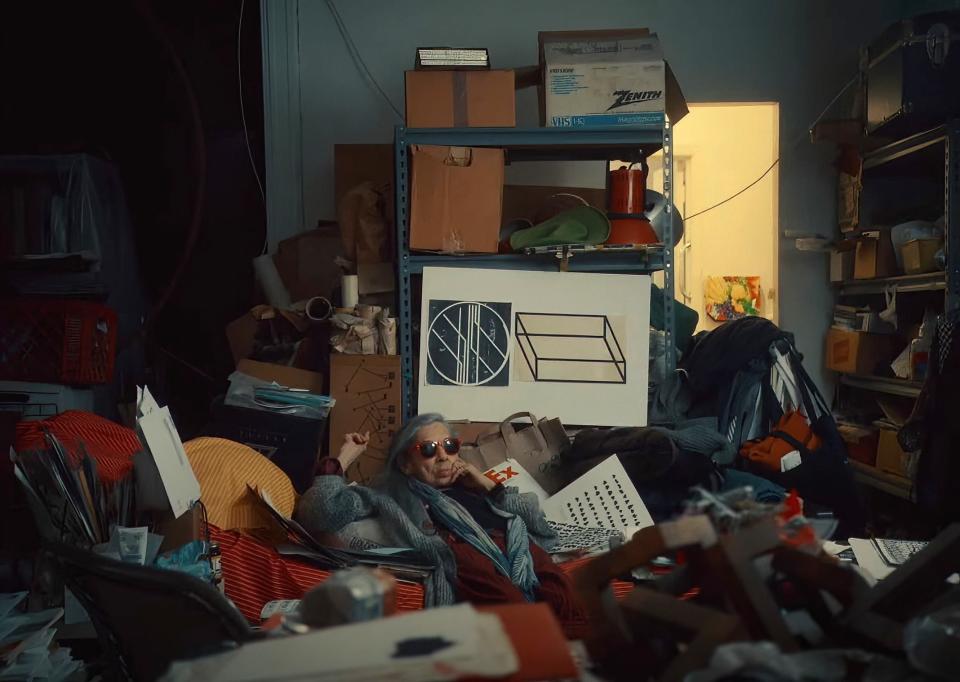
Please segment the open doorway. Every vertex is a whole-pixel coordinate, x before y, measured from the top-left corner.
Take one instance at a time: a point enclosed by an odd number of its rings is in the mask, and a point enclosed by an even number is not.
[[[684,235],[676,247],[676,298],[698,312],[700,319],[697,330],[710,330],[721,324],[720,317],[753,313],[753,306],[742,302],[742,294],[758,286],[756,313],[778,324],[778,175],[776,167],[756,184],[729,201],[723,202],[754,181],[775,162],[779,148],[779,107],[777,103],[690,104],[690,113],[676,125],[674,137],[674,202],[684,219]],[[662,153],[648,159],[650,173],[647,186],[656,190],[663,186]],[[723,291],[735,294],[728,305],[716,305]],[[662,286],[662,272],[654,280]]]

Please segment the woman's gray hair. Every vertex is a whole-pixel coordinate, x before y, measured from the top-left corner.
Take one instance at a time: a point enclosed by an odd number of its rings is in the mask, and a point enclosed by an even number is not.
[[[395,435],[390,445],[386,464],[376,485],[381,490],[392,498],[403,510],[414,524],[423,530],[423,524],[429,519],[422,503],[411,491],[408,484],[408,477],[401,469],[402,458],[416,440],[419,430],[432,424],[439,423],[450,428],[443,416],[437,413],[425,413],[408,420]]]
[[[425,413],[414,417],[405,423],[395,435],[388,450],[387,469],[399,471],[401,457],[408,451],[415,441],[419,430],[432,424],[439,423],[450,428],[443,416],[437,413]]]

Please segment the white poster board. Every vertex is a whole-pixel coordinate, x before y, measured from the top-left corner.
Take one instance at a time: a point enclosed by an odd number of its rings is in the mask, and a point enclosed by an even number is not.
[[[649,276],[430,267],[423,270],[418,412],[438,412],[450,419],[497,422],[513,412],[527,411],[558,416],[564,424],[607,426],[645,426],[647,415],[650,285]]]

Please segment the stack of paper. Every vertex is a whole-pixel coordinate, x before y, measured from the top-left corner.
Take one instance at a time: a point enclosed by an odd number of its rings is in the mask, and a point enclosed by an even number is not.
[[[119,482],[108,491],[100,485],[96,462],[79,446],[79,453],[73,458],[53,434],[49,433],[44,435],[48,447],[44,450],[12,452],[11,458],[14,463],[14,474],[23,486],[35,518],[46,540],[69,541],[84,545],[103,543],[109,539],[109,528],[116,523],[122,525],[132,522],[134,511],[133,485],[131,480]]]
[[[53,625],[63,617],[63,609],[52,609],[38,612],[26,613],[15,610],[27,595],[26,591],[8,594],[0,594],[0,649],[3,653],[0,665],[0,680],[44,680],[55,682],[66,680],[82,668],[82,663],[73,659],[69,649],[57,648],[53,643],[55,632]]]
[[[271,639],[248,644],[236,650],[201,659],[174,663],[163,679],[173,682],[209,681],[256,682],[263,680],[304,680],[350,682],[453,680],[466,676],[485,677],[503,677],[519,670],[517,655],[498,617],[492,614],[480,613],[465,604],[438,608],[322,630],[300,636]]]

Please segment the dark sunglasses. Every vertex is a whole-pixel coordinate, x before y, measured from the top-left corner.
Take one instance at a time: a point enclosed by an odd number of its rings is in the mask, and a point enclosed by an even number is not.
[[[462,442],[460,438],[452,437],[448,437],[441,441],[422,441],[411,446],[411,450],[417,452],[425,459],[429,459],[436,456],[440,447],[449,455],[454,455],[459,453]]]

